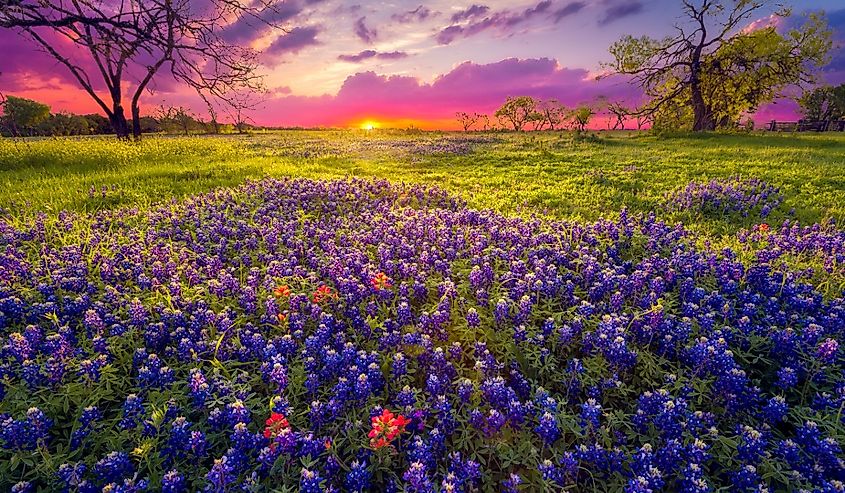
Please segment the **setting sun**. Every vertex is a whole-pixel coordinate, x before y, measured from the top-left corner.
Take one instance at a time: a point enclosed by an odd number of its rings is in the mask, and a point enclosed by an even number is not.
[[[364,130],[373,130],[379,128],[379,124],[377,122],[371,121],[366,121],[361,124],[360,128]]]

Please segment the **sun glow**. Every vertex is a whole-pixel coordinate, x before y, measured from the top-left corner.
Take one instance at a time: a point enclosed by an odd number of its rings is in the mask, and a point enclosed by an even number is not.
[[[369,131],[379,128],[379,124],[377,122],[371,121],[364,121],[360,126],[361,129]]]

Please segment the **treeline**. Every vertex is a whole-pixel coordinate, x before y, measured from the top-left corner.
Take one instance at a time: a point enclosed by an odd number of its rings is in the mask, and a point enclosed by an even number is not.
[[[622,102],[611,102],[599,97],[594,102],[584,103],[569,108],[556,99],[538,99],[528,96],[508,97],[492,116],[482,113],[457,112],[456,117],[464,131],[476,130],[487,131],[492,130],[533,131],[567,129],[583,131],[599,116],[603,117],[609,130],[625,130],[627,124],[635,125],[638,130],[652,124],[653,120],[649,114],[638,114],[635,110],[627,108]]]
[[[0,99],[0,135],[6,137],[58,136],[104,135],[114,133],[112,122],[101,114],[90,114],[82,115],[65,112],[53,113],[49,105],[36,101],[9,95]],[[214,118],[204,120],[184,107],[160,106],[154,115],[140,116],[141,133],[197,134],[243,133],[256,128],[243,120],[237,123],[220,123]]]

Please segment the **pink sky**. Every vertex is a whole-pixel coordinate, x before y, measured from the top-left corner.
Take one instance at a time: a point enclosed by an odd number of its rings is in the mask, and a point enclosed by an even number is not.
[[[257,124],[275,126],[358,126],[365,121],[376,121],[383,126],[437,128],[455,128],[455,111],[492,113],[508,95],[527,95],[543,98],[556,98],[569,106],[603,97],[636,105],[640,98],[638,91],[622,79],[594,80],[604,61],[608,61],[607,46],[624,34],[660,36],[668,34],[681,12],[678,0],[550,0],[465,2],[405,0],[353,3],[337,0],[286,0],[279,15],[292,28],[285,34],[240,21],[228,27],[225,35],[233,42],[248,44],[262,50],[262,69],[271,92],[264,104],[251,115]],[[97,105],[76,87],[67,70],[12,31],[0,31],[0,53],[4,53],[0,74],[0,92],[45,101],[56,111],[97,112]],[[162,77],[143,101],[147,112],[161,104],[190,106],[199,114],[204,109],[192,92]],[[839,0],[809,0],[800,2],[800,9],[826,10],[838,40],[845,40],[845,12]],[[757,121],[795,118],[795,105],[787,101],[761,109]],[[830,83],[845,82],[845,54],[839,48],[824,77]]]

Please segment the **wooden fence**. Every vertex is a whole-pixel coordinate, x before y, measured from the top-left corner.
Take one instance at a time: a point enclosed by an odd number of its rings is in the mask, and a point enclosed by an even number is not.
[[[809,121],[805,120],[793,121],[773,121],[768,124],[767,130],[771,131],[788,132],[806,132],[810,131],[819,132],[825,132],[834,131],[841,132],[845,131],[845,120],[835,121]]]

